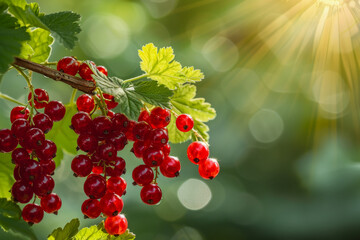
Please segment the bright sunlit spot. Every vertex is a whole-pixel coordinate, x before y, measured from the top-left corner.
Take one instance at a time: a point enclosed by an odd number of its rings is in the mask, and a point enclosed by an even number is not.
[[[180,201],[182,205],[186,208],[190,210],[199,210],[203,208],[208,204],[212,197],[212,194],[210,189],[207,185],[207,184],[200,180],[194,179],[189,179],[183,183],[179,188],[177,194]]]

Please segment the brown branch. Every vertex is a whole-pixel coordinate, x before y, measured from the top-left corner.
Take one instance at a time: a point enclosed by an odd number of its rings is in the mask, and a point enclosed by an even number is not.
[[[94,83],[89,81],[84,80],[84,79],[67,74],[48,67],[31,61],[15,57],[15,61],[13,64],[17,65],[17,66],[25,68],[43,75],[48,77],[54,80],[63,82],[73,87],[74,88],[86,93],[91,94],[92,94],[96,87]]]

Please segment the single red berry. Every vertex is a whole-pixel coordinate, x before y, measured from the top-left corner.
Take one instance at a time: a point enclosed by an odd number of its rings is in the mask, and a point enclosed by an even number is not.
[[[98,200],[94,199],[88,199],[84,201],[82,205],[81,210],[84,215],[85,216],[92,219],[99,217],[99,216],[101,213],[100,204]]]
[[[178,116],[176,120],[176,125],[179,131],[180,130],[182,132],[188,132],[193,129],[194,123],[194,122],[191,116],[187,114],[182,114]]]
[[[115,113],[113,111],[109,110],[107,113],[107,115],[111,120],[115,115]]]
[[[124,114],[116,113],[112,119],[113,129],[121,132],[126,133],[130,126],[130,122],[129,120]]]
[[[120,196],[122,196],[124,193],[125,195],[127,185],[126,181],[121,177],[110,177],[107,181],[107,191],[110,192],[114,193]]]
[[[138,122],[137,124],[136,122],[133,128],[133,134],[137,142],[138,141],[144,141],[146,135],[151,129],[150,125],[145,122]]]
[[[30,109],[28,109],[23,106],[18,106],[13,108],[10,114],[10,120],[12,124],[16,119],[22,118],[25,119],[28,119],[30,111],[28,110]]]
[[[93,81],[93,79],[91,75],[93,74],[93,73],[89,66],[84,62],[80,65],[79,70],[79,75],[85,80],[89,81]],[[95,63],[93,61],[89,61],[89,63],[95,67],[96,67]]]
[[[53,122],[51,118],[46,114],[41,113],[37,113],[33,118],[34,126],[37,128],[41,129],[45,134],[49,132],[52,128],[53,126]]]
[[[128,227],[128,223],[126,218],[123,214],[119,214],[119,215],[106,218],[104,225],[105,230],[111,235],[120,235],[124,233],[127,229]]]
[[[25,119],[19,118],[21,119],[17,119],[12,123],[11,130],[12,134],[17,138],[24,138],[25,136],[25,134],[30,127],[30,126],[29,122]]]
[[[115,145],[113,145],[109,143],[105,143],[105,144],[99,146],[97,150],[98,153],[101,158],[102,159],[109,163],[115,159],[117,155],[117,152],[114,146]]]
[[[164,129],[162,128],[152,129],[150,136],[151,144],[152,146],[161,148],[168,143],[169,138],[168,137],[168,132]]]
[[[35,179],[33,183],[33,190],[36,195],[40,197],[43,197],[49,194],[53,191],[55,184],[55,183],[52,177],[48,175],[42,175]]]
[[[46,212],[50,214],[51,213],[57,214],[58,210],[61,208],[62,204],[61,198],[55,193],[52,193],[48,195],[41,198],[41,200],[40,204],[42,209]]]
[[[75,114],[74,115],[71,120],[71,126],[74,131],[78,134],[83,133],[87,133],[91,132],[93,127],[93,123],[91,118],[89,114],[85,112],[79,112]]]
[[[24,220],[25,221],[31,224],[38,223],[43,219],[44,213],[43,209],[38,205],[36,204],[28,204],[23,208],[22,213],[22,217]]]
[[[108,72],[106,68],[106,67],[99,65],[101,66],[97,66],[97,69],[102,73],[107,76],[108,76]]]
[[[104,167],[103,166],[93,165],[92,172],[92,173],[97,174],[102,174],[104,170]]]
[[[141,189],[140,196],[143,202],[149,205],[155,205],[155,204],[159,203],[162,197],[162,192],[160,188],[157,184],[149,184],[147,185],[146,185]]]
[[[75,76],[77,73],[79,69],[80,65],[78,61],[73,57],[66,56],[59,60],[57,64],[57,70],[73,76]]]
[[[111,192],[108,192],[101,198],[100,203],[100,207],[103,214],[107,216],[115,216],[119,214],[122,211],[123,207],[123,201],[118,195]]]
[[[142,186],[150,184],[153,181],[154,177],[154,173],[152,169],[146,165],[139,165],[134,169],[132,173],[132,177],[134,181],[135,184]]]
[[[200,162],[198,170],[201,177],[205,179],[210,179],[210,180],[216,177],[218,174],[220,170],[220,168],[219,164],[217,160],[213,158],[209,158],[204,161]]]
[[[38,128],[30,128],[26,133],[24,139],[26,143],[26,147],[27,146],[31,149],[40,149],[43,145],[45,141],[45,136],[43,132],[43,131]]]
[[[160,172],[166,177],[171,178],[176,177],[179,175],[181,167],[180,162],[178,158],[173,156],[166,156],[164,160],[160,166]]]
[[[82,134],[80,134],[77,140],[78,148],[85,152],[92,153],[97,149],[98,145],[98,141],[96,137],[92,135],[84,133]]]
[[[207,145],[203,142],[195,141],[197,142],[193,142],[188,146],[187,151],[187,155],[190,161],[197,165],[201,162],[205,160],[209,157],[209,149]]]
[[[110,135],[106,140],[107,143],[111,143],[115,147],[116,151],[120,151],[124,149],[128,142],[126,137],[125,134],[119,131],[113,131]]]
[[[169,143],[165,144],[161,149],[163,152],[165,157],[169,155],[171,150],[171,147]]]
[[[95,134],[99,140],[103,140],[108,137],[109,137],[112,132],[113,128],[112,122],[108,117],[102,116],[97,116],[93,121],[94,126]]]
[[[30,201],[32,199],[33,195],[33,189],[31,185],[30,185],[28,181],[22,179],[17,181],[13,184],[11,191],[14,201],[22,203],[26,203]]]
[[[10,152],[14,150],[17,146],[18,144],[18,140],[13,135],[10,129],[1,129],[0,132],[0,148],[1,152]]]
[[[16,148],[12,153],[12,162],[17,165],[22,164],[26,161],[30,160],[30,156],[27,150],[23,148]]]
[[[139,122],[143,121],[148,123],[149,125],[150,123],[150,115],[148,111],[147,110],[143,110],[143,112],[142,110],[138,118],[138,122]]]
[[[143,156],[143,154],[148,147],[145,143],[144,141],[135,141],[133,145],[132,151],[137,158],[142,158]]]
[[[76,103],[78,111],[82,111],[84,112],[91,113],[93,110],[95,106],[95,102],[93,98],[93,97],[88,94],[84,94],[80,96],[77,99]]]
[[[157,107],[153,109],[152,110],[150,114],[150,123],[153,128],[163,128],[167,126],[170,123],[171,117],[170,111],[166,109],[162,109],[161,107]]]
[[[157,148],[151,147],[147,149],[146,149],[143,154],[143,159],[144,163],[150,167],[160,166],[163,160],[164,160],[164,156],[163,152],[159,149]]]
[[[106,192],[106,180],[103,176],[94,174],[92,174],[88,176],[84,184],[84,191],[87,196],[92,199],[98,199],[104,196]]]
[[[76,176],[85,177],[89,175],[91,173],[93,166],[92,160],[87,156],[85,155],[78,155],[72,160],[71,167]]]
[[[40,165],[42,168],[42,173],[45,174],[49,175],[53,175],[54,171],[56,167],[55,161],[54,160],[51,160],[47,161],[40,161]]]
[[[56,156],[57,149],[56,145],[53,141],[49,140],[45,140],[43,144],[40,149],[38,149],[35,151],[36,155],[37,156],[39,160],[44,161],[48,161]]]
[[[21,180],[20,171],[20,167],[19,165],[15,165],[13,172],[13,174],[15,181],[17,181]]]
[[[128,140],[133,141],[137,140],[136,139],[133,133],[133,129],[136,123],[135,121],[130,120],[129,122],[129,126],[126,132],[125,133],[126,136]]]
[[[121,176],[124,172],[125,174],[125,168],[126,164],[124,159],[120,157],[116,157],[115,159],[110,162],[108,167],[106,167],[106,173],[108,176],[115,177]]]
[[[61,102],[57,101],[50,101],[45,108],[44,112],[54,121],[58,121],[62,120],[65,115],[66,109],[64,105]]]
[[[25,161],[21,166],[20,164],[20,175],[22,179],[29,181],[33,181],[39,177],[40,177],[42,173],[42,168],[38,161],[32,160],[27,160],[29,161]]]
[[[118,102],[116,102],[114,96],[109,94],[103,93],[103,96],[105,100],[105,104],[106,104],[108,109],[110,110],[114,108],[118,105]]]
[[[49,100],[49,96],[46,90],[42,89],[36,89],[34,90],[35,94],[34,99],[35,108],[38,109],[44,108],[47,104]],[[32,93],[30,92],[28,96],[28,100],[31,107],[32,106],[31,97],[32,97]]]

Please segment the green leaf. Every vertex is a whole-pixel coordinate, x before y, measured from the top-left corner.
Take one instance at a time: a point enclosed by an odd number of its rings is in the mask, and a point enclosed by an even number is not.
[[[74,237],[73,239],[76,240],[105,240],[109,239],[107,238],[109,234],[108,234],[104,232],[95,225],[96,226],[92,226],[89,228],[84,228],[79,231]]]
[[[0,197],[10,199],[11,195],[9,192],[12,186],[15,181],[13,177],[14,164],[12,164],[11,159],[11,154],[9,153],[0,153],[0,162],[1,166],[0,171],[0,183],[1,181],[0,188]]]
[[[207,142],[209,141],[209,134],[208,136],[209,127],[204,123],[195,119],[194,120],[194,125],[193,129]],[[199,137],[198,138],[194,132],[192,135],[193,142],[194,141],[201,141],[201,139]]]
[[[63,157],[62,150],[74,155],[78,152],[76,151],[77,141],[77,136],[75,132],[71,128],[70,130],[71,120],[72,116],[78,111],[75,104],[71,105],[66,105],[66,113],[63,120],[58,122],[54,122],[52,130],[46,135],[47,139],[54,141],[58,147],[57,151],[57,155],[54,159],[58,167]]]
[[[140,64],[141,69],[146,73],[148,77],[164,85],[170,89],[175,89],[179,85],[188,82],[192,82],[201,81],[204,77],[200,70],[196,70],[192,67],[188,67],[182,68],[181,64],[174,60],[175,56],[171,47],[161,48],[158,52],[158,48],[151,43],[150,43],[142,47],[142,50],[138,51],[139,56],[142,60]]]
[[[20,57],[31,60],[32,61],[38,63],[42,63],[46,61],[49,57],[51,51],[51,47],[50,47],[53,42],[53,39],[48,31],[38,28],[30,32],[30,41],[25,42],[23,45],[22,51],[20,55]]]
[[[12,17],[8,14],[4,13],[0,13],[0,56],[1,54],[0,63],[0,73],[3,73],[7,71],[9,65],[14,61],[14,57],[20,53],[21,49],[22,42],[29,39],[29,35],[26,31],[26,28],[20,27],[18,26],[16,18]]]
[[[0,215],[4,216],[5,217],[20,219],[21,217],[21,210],[19,206],[14,202],[13,201],[9,201],[5,198],[0,198]]]
[[[75,218],[76,219],[73,219],[62,228],[60,227],[56,229],[52,232],[48,238],[48,240],[66,240],[70,239],[76,235],[78,231],[80,224],[80,223],[79,219]]]
[[[165,108],[170,108],[170,99],[169,99],[173,94],[173,92],[167,88],[161,85],[158,85],[156,81],[146,80],[148,81],[138,81],[133,83],[134,91],[137,97],[147,103]]]
[[[132,240],[136,237],[134,233],[130,232],[130,230],[128,229],[122,234],[118,236],[109,235],[107,233],[104,227],[104,221],[102,221],[102,222],[98,224],[97,228],[108,235],[108,239],[109,240]]]

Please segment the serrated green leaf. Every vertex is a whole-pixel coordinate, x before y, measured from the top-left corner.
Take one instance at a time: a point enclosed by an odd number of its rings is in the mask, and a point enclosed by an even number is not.
[[[96,226],[92,226],[89,228],[84,228],[79,231],[73,238],[75,240],[107,240],[109,234],[106,233],[101,230],[95,225]]]
[[[12,17],[8,14],[4,13],[0,13],[0,57],[1,55],[0,62],[0,73],[3,73],[7,71],[9,65],[14,61],[14,57],[20,53],[21,49],[22,42],[29,39],[29,35],[26,31],[26,28],[18,27],[16,18]]]
[[[9,192],[12,186],[15,181],[13,177],[14,164],[11,163],[11,154],[9,153],[0,153],[0,166],[1,164],[0,173],[0,183],[1,181],[0,188],[0,197],[10,199],[11,195]]]
[[[170,99],[169,99],[173,94],[173,92],[167,88],[161,85],[158,85],[156,81],[146,80],[148,81],[138,81],[133,83],[135,93],[138,97],[140,99],[147,103],[165,108],[170,108]]]
[[[23,47],[20,56],[22,58],[28,59],[34,62],[38,63],[42,63],[46,61],[49,57],[51,50],[51,44],[53,43],[53,39],[48,31],[38,28],[30,32],[30,40],[24,43],[23,42]]]
[[[14,202],[13,201],[9,201],[5,198],[0,198],[0,215],[11,218],[20,219],[21,217],[21,210],[19,206]]]
[[[46,136],[47,139],[54,141],[57,145],[58,149],[57,150],[57,155],[54,159],[58,167],[63,157],[62,151],[65,151],[71,154],[77,154],[76,148],[77,144],[77,136],[75,132],[71,128],[70,130],[71,120],[72,116],[78,111],[75,104],[71,105],[66,105],[66,113],[62,121],[56,122],[55,121],[52,129]]]
[[[194,130],[199,134],[200,134],[203,139],[207,142],[209,141],[209,134],[208,136],[209,127],[204,123],[195,119],[194,120]],[[199,137],[198,138],[194,132],[192,135],[193,142],[194,141],[201,141],[201,139]]]
[[[70,239],[76,235],[78,231],[80,224],[80,223],[79,219],[75,218],[65,225],[64,228],[59,227],[52,232],[48,238],[48,240],[66,240]]]

